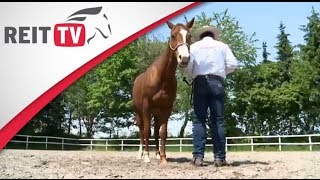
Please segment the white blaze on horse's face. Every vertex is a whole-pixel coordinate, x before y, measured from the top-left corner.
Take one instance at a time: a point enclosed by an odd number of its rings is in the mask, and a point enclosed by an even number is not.
[[[186,45],[187,33],[188,33],[187,30],[183,29],[181,29],[180,32],[179,32],[182,37],[183,42],[180,43],[184,43],[178,47],[176,53],[178,64],[182,67],[186,67],[188,64],[190,55],[189,54],[189,50],[187,44]]]

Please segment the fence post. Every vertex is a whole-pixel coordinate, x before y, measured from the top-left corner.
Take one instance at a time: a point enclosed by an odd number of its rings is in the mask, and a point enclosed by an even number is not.
[[[28,146],[29,136],[27,136],[26,141],[26,149],[28,149]]]
[[[121,140],[121,151],[123,151],[123,140]]]
[[[93,143],[91,139],[90,141],[90,149],[92,152],[93,146],[92,147]]]
[[[281,141],[281,137],[279,135],[278,139],[279,143],[279,151],[282,151]]]
[[[228,150],[228,139],[226,137],[226,141],[225,145],[226,153]]]
[[[180,152],[182,152],[182,139],[180,139]]]
[[[254,148],[253,150],[253,138],[251,138],[251,150],[253,153]]]
[[[105,149],[107,152],[108,148],[108,140],[106,138],[106,145]]]
[[[46,149],[47,151],[47,147],[48,137],[46,137],[46,142],[45,147],[46,145]]]
[[[309,145],[309,150],[312,151],[312,140],[310,135],[309,137],[309,143],[310,147]]]
[[[64,150],[64,139],[62,137],[62,150]]]

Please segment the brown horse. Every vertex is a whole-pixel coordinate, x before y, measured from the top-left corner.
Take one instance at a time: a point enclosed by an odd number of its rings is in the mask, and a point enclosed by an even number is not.
[[[161,164],[167,163],[165,149],[167,134],[167,128],[168,120],[171,115],[173,106],[176,96],[177,87],[176,72],[177,66],[186,67],[189,61],[189,48],[191,36],[190,30],[194,22],[194,18],[185,25],[179,23],[175,25],[168,21],[167,22],[168,27],[171,29],[170,38],[166,51],[151,64],[146,71],[140,74],[134,81],[133,94],[133,107],[135,114],[135,119],[136,123],[139,128],[140,144],[138,155],[139,160],[144,154],[144,162],[150,162],[149,153],[149,141],[151,133],[151,120],[154,116],[154,133],[156,145],[156,155],[157,159],[161,159]],[[160,130],[161,146],[161,154],[159,151],[159,132]],[[143,145],[145,146],[144,153],[143,150]]]

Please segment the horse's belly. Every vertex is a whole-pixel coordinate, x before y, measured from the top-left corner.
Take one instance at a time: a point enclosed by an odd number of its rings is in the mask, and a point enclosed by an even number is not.
[[[165,92],[167,91],[162,90],[158,92],[158,93],[154,95],[152,99],[153,99],[153,107],[161,108],[172,107],[174,99],[173,95],[171,95],[167,93]]]
[[[162,108],[167,108],[172,107],[173,103],[172,101],[166,98],[164,99],[159,99],[155,101],[154,100],[153,107]]]

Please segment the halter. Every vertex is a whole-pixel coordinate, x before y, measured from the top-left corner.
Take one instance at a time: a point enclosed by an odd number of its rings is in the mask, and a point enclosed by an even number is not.
[[[188,43],[181,43],[177,44],[175,48],[172,47],[171,42],[171,38],[170,36],[170,41],[169,45],[171,50],[174,51],[180,46],[185,44],[188,48],[189,50],[189,46]]]

